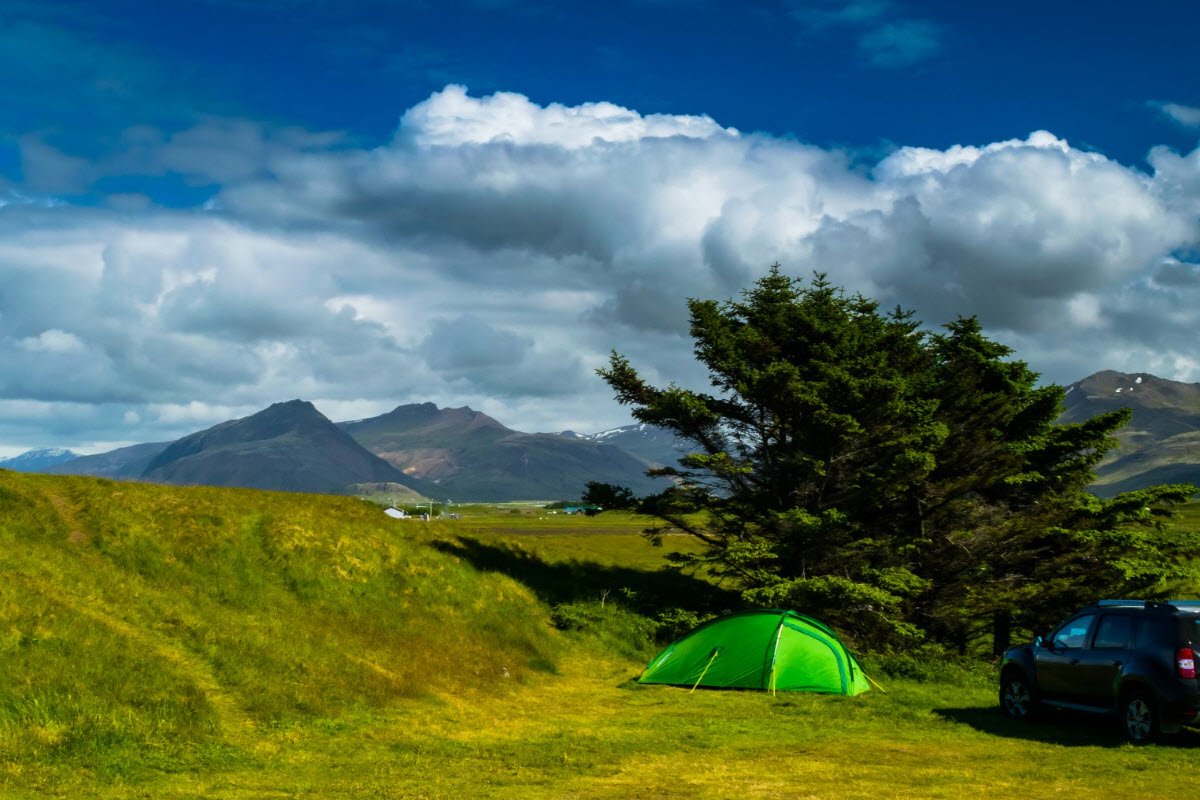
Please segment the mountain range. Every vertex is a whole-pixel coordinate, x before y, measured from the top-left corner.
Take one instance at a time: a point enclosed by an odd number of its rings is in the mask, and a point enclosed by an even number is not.
[[[40,449],[28,451],[11,458],[0,460],[0,468],[21,472],[44,472],[56,465],[77,459],[79,455],[68,449],[52,448],[54,449]]]
[[[171,442],[157,442],[133,445],[98,454],[82,456],[70,461],[59,463],[41,471],[52,474],[71,474],[127,480],[136,480],[141,478],[150,462],[156,458]]]
[[[142,479],[153,482],[188,485],[240,486],[260,489],[333,494],[346,492],[355,484],[396,482],[420,491],[391,465],[370,453],[306,401],[295,400],[277,404],[246,418],[229,421],[182,438],[170,444],[147,463]]]
[[[612,429],[593,434],[580,434],[573,431],[564,431],[559,435],[570,438],[576,438],[596,443],[614,446],[633,454],[654,466],[675,466],[679,458],[689,452],[689,446],[684,440],[680,439],[670,430],[644,423],[640,423]]]
[[[228,421],[172,442],[140,444],[97,455],[76,457],[69,451],[32,451],[0,463],[10,469],[178,484],[195,484],[323,493],[386,492],[413,499],[495,502],[522,499],[577,499],[589,480],[626,485],[639,494],[662,489],[665,479],[648,479],[644,472],[653,466],[672,465],[688,448],[669,431],[642,423],[595,433],[522,433],[468,407],[440,408],[431,403],[406,404],[377,417],[334,424],[306,400],[277,403],[247,418]],[[1149,374],[1103,371],[1068,386],[1060,422],[1080,422],[1096,414],[1122,407],[1132,408],[1132,422],[1117,434],[1121,445],[1100,464],[1092,490],[1102,496],[1159,483],[1189,482],[1200,486],[1200,385],[1161,379]]]
[[[525,498],[548,499],[575,499],[582,495],[588,481],[620,483],[643,493],[663,488],[662,479],[649,479],[644,474],[650,465],[646,460],[612,444],[550,433],[523,433],[508,428],[489,416],[468,407],[440,409],[432,403],[399,406],[391,412],[370,419],[341,423],[340,427],[364,447],[399,470],[409,479],[414,478],[436,484],[437,497],[466,500],[497,501]]]
[[[621,484],[643,493],[663,488],[664,480],[646,478],[645,471],[660,462],[644,458],[607,441],[624,438],[612,430],[595,439],[574,434],[518,432],[469,407],[441,409],[431,403],[403,405],[378,417],[334,424],[307,401],[295,400],[276,404],[249,417],[225,422],[174,441],[142,444],[41,467],[38,471],[185,485],[231,486],[314,493],[384,493],[415,499],[496,502],[518,499],[577,499],[589,480]],[[630,426],[630,440],[643,438]]]

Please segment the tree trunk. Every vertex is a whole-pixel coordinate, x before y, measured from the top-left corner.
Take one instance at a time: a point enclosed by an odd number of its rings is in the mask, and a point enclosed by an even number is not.
[[[1012,621],[1011,613],[1005,611],[996,611],[993,617],[993,657],[1000,658],[1009,648],[1011,643]]]

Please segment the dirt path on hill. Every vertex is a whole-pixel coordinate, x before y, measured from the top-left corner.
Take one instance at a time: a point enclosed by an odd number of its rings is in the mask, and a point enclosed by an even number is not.
[[[66,523],[70,531],[68,535],[69,541],[79,544],[86,544],[90,542],[90,538],[79,522],[74,510],[66,499],[57,493],[47,492],[47,496],[62,520]]]

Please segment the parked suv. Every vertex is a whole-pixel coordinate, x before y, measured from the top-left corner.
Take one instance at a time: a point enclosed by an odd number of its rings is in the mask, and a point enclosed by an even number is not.
[[[1032,717],[1045,706],[1114,715],[1131,742],[1144,743],[1196,721],[1200,708],[1200,683],[1197,679],[1196,660],[1200,644],[1200,602],[1182,601],[1167,602],[1107,600],[1080,610],[1044,637],[1005,653],[1000,674],[1000,707],[1006,715],[1019,720]]]

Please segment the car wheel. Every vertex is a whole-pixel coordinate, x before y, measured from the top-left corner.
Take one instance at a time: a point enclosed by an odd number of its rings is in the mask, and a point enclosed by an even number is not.
[[[1126,738],[1133,744],[1144,744],[1154,741],[1158,736],[1160,731],[1157,711],[1152,697],[1144,690],[1135,690],[1126,695],[1121,707],[1121,721]]]
[[[1033,691],[1024,675],[1018,672],[1012,672],[1005,675],[1001,683],[999,700],[1002,711],[1008,717],[1018,720],[1026,720],[1031,718],[1037,710],[1037,701]]]

